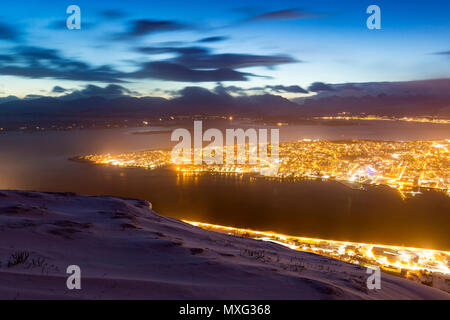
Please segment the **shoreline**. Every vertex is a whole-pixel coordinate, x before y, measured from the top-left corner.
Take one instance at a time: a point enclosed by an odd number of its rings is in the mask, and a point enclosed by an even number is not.
[[[20,292],[20,299],[38,299],[50,296],[56,299],[221,299],[450,299],[450,295],[444,291],[430,286],[429,274],[418,283],[386,272],[381,273],[381,290],[368,290],[366,283],[367,267],[361,264],[353,264],[315,253],[292,250],[278,243],[206,230],[179,220],[157,215],[148,201],[102,196],[86,196],[73,193],[50,193],[26,191],[0,190],[0,218],[6,240],[0,244],[0,259],[9,263],[0,267],[0,299],[16,299]],[[67,266],[76,264],[82,271],[83,291],[67,291],[65,279]],[[81,249],[88,244],[89,250]]]
[[[172,168],[174,165],[168,164],[153,168],[148,168],[136,166],[120,166],[109,164],[97,163],[91,160],[83,159],[84,156],[76,156],[67,159],[71,161],[93,165],[99,165],[113,167],[117,168],[134,169],[153,170],[157,168],[163,168],[171,171],[193,176],[210,175],[233,176],[237,176],[246,175],[256,179],[263,179],[272,181],[289,182],[299,182],[307,180],[318,181],[332,181],[340,184],[350,189],[367,192],[366,187],[385,187],[398,192],[404,200],[410,198],[403,193],[412,193],[414,197],[417,194],[421,194],[420,190],[443,193],[450,195],[450,190],[440,188],[426,187],[419,186],[411,189],[399,190],[387,184],[381,183],[376,184],[363,182],[356,182],[342,179],[330,178],[332,177],[326,178],[311,176],[293,177],[289,176],[285,177],[269,176],[265,176],[258,173],[246,172],[224,172],[208,170],[193,172],[188,172],[178,171]]]

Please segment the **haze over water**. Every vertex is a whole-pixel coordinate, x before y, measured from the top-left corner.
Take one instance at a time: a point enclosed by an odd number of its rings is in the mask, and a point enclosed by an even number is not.
[[[161,214],[178,218],[262,230],[270,230],[288,234],[338,240],[405,245],[449,250],[448,227],[450,208],[450,197],[438,192],[426,192],[405,202],[395,191],[385,187],[370,187],[367,192],[353,190],[336,182],[309,181],[293,182],[272,181],[246,176],[239,177],[231,176],[209,175],[186,177],[164,169],[154,171],[97,166],[69,161],[69,157],[95,153],[116,153],[170,147],[170,134],[152,135],[131,135],[135,131],[148,129],[134,129],[121,129],[26,133],[22,132],[11,132],[0,134],[0,188],[61,192],[68,191],[94,195],[110,195],[145,199],[152,202],[154,210]],[[443,125],[393,122],[361,122],[361,125],[341,126],[320,126],[314,125],[281,127],[281,141],[290,141],[304,138],[347,139],[421,140],[450,138],[450,126]]]

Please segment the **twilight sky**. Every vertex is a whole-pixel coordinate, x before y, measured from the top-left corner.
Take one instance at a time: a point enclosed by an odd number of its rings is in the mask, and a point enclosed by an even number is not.
[[[103,1],[75,0],[70,2],[60,1],[18,1],[2,0],[0,15],[0,96],[57,95],[82,89],[91,84],[102,87],[112,84],[120,85],[133,95],[157,95],[169,97],[184,87],[193,85],[213,89],[220,83],[224,87],[244,89],[248,92],[270,92],[293,98],[307,94],[314,82],[337,84],[363,82],[402,81],[450,78],[450,2],[445,0],[413,1],[350,0],[332,1],[298,1],[280,0],[272,2],[252,1],[177,1],[173,0],[157,1],[115,0]],[[68,30],[65,25],[66,9],[71,3],[81,7],[82,30]],[[381,9],[381,30],[367,30],[366,25],[366,7],[376,3]]]

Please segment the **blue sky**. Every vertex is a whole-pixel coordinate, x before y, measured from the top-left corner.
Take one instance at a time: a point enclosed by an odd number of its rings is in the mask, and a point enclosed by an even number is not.
[[[332,83],[398,81],[441,78],[448,78],[450,74],[450,1],[425,1],[297,1],[279,0],[271,3],[258,1],[133,1],[16,1],[3,0],[1,4],[0,23],[0,55],[13,58],[0,59],[0,96],[15,95],[23,97],[28,94],[49,95],[55,85],[72,90],[91,84],[103,86],[116,82],[134,94],[171,96],[174,91],[193,84],[213,89],[219,81],[223,86],[238,86],[242,88],[258,88],[278,85],[307,87],[314,82]],[[65,29],[66,9],[71,3],[81,7],[82,30],[69,30]],[[376,3],[381,9],[381,30],[367,30],[366,25],[366,7]],[[201,48],[196,55],[181,53],[180,48]],[[42,53],[51,50],[52,58],[39,58]],[[217,41],[199,42],[199,39],[215,37]],[[287,97],[301,93],[284,92]],[[143,32],[136,32],[139,22]],[[79,75],[71,76],[74,70],[80,71]],[[55,70],[67,65],[67,70]]]

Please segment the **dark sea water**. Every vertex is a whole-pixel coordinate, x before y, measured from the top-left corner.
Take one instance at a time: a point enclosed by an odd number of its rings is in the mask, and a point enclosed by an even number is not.
[[[126,169],[86,164],[69,161],[69,157],[94,153],[115,153],[165,147],[170,146],[170,134],[152,135],[131,135],[133,131],[143,129],[111,129],[56,132],[36,132],[32,133],[14,132],[0,134],[0,189],[16,189],[46,191],[69,191],[94,195],[110,195],[145,199],[152,202],[154,210],[161,214],[178,218],[233,226],[275,231],[295,235],[328,239],[414,246],[450,250],[450,197],[438,192],[428,192],[403,202],[397,192],[386,187],[370,187],[366,192],[351,189],[336,182],[309,181],[291,182],[272,181],[248,176],[234,176],[208,175],[193,177],[184,177],[165,169],[151,171],[139,169]],[[281,140],[288,141],[304,138],[347,139],[421,140],[450,138],[450,126],[426,124],[371,122],[358,126],[294,126],[281,128]]]

